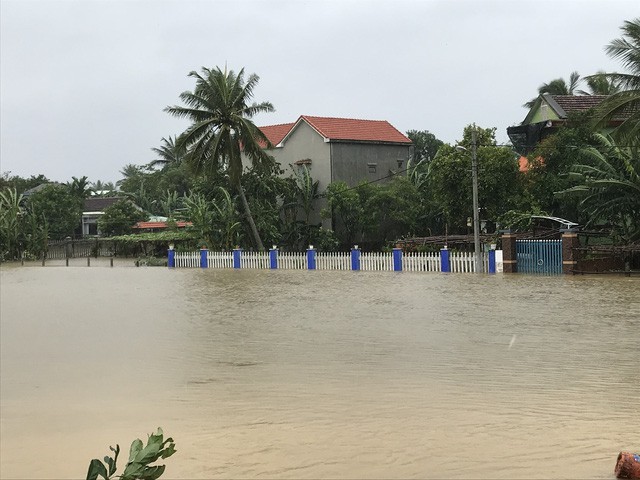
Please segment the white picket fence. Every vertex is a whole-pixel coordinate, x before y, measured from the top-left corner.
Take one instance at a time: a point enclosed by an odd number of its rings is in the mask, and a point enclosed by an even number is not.
[[[439,252],[422,253],[414,252],[409,252],[402,255],[402,270],[412,272],[441,272],[441,256]],[[351,253],[342,252],[316,252],[316,270],[352,270]],[[360,270],[367,271],[394,271],[393,254],[389,252],[360,252]],[[278,252],[277,261],[278,269],[293,270],[304,270],[308,268],[307,252]],[[475,269],[475,254],[468,252],[449,252],[451,273],[473,273]],[[269,252],[251,252],[241,251],[240,269],[270,269],[270,264]],[[233,252],[207,252],[207,268],[228,269],[233,269]],[[175,252],[175,268],[199,268],[201,264],[201,252]],[[483,255],[484,271],[488,272],[488,255]]]

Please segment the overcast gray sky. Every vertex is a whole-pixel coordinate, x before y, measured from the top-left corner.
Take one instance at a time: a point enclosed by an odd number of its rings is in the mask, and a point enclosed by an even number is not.
[[[447,143],[460,139],[464,126],[474,122],[483,127],[498,127],[498,141],[507,141],[505,127],[521,122],[527,112],[521,105],[536,95],[538,85],[576,70],[582,75],[621,69],[619,64],[605,56],[604,46],[619,35],[621,24],[640,15],[638,0],[493,0],[290,0],[274,1],[112,0],[1,0],[0,82],[1,94],[0,171],[25,176],[41,173],[54,180],[65,181],[85,175],[91,180],[116,181],[124,164],[146,164],[155,158],[151,148],[159,146],[161,138],[180,133],[188,124],[163,112],[164,106],[179,103],[178,94],[195,86],[187,72],[206,67],[225,66],[261,76],[254,100],[272,102],[277,112],[256,117],[257,125],[293,122],[300,114],[386,120],[401,130],[428,130]]]

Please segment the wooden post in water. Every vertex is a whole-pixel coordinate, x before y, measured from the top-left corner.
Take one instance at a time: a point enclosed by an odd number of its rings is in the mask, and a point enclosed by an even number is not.
[[[502,236],[503,264],[503,273],[515,273],[518,271],[517,264],[516,239],[516,235],[509,232],[505,232]]]

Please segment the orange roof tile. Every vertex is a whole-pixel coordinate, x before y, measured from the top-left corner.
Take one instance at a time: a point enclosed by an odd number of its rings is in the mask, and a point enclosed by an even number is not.
[[[306,122],[322,136],[330,140],[342,141],[373,142],[411,144],[411,140],[394,127],[388,121],[309,116],[302,115],[297,122],[260,127],[261,130],[274,146],[282,142],[298,123],[302,121]]]
[[[411,140],[394,127],[388,121],[324,117],[308,116],[304,115],[300,117],[303,119],[324,137],[330,140],[346,140],[372,142],[379,142],[400,143],[411,144]]]
[[[295,124],[293,123],[286,123],[282,124],[260,127],[260,129],[271,143],[275,146],[279,144],[282,140]]]

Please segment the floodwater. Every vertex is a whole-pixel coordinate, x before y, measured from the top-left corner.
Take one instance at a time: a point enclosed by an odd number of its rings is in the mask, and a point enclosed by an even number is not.
[[[2,266],[1,273],[1,397],[0,478],[84,478],[90,458],[102,458],[116,442],[122,447],[121,470],[131,441],[160,427],[175,440],[178,453],[166,460],[166,479],[245,478],[552,478],[611,479],[619,450],[640,451],[640,278],[610,277],[540,277],[517,275],[430,274],[355,272],[179,270],[94,266]]]

